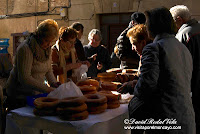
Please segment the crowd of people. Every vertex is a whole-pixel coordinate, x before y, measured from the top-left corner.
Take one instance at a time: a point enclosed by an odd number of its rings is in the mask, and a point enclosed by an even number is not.
[[[170,10],[164,7],[157,8],[143,12],[136,12],[131,15],[131,20],[128,27],[120,35],[117,40],[114,53],[121,62],[120,68],[134,68],[138,67],[138,79],[125,83],[117,90],[122,93],[129,93],[135,95],[129,104],[129,117],[140,121],[148,119],[160,120],[171,119],[176,120],[176,126],[181,126],[181,129],[160,130],[140,130],[132,129],[132,134],[141,134],[145,131],[146,134],[200,134],[200,80],[200,25],[197,20],[192,18],[188,8],[183,5],[178,5],[171,8]],[[98,73],[102,73],[111,68],[112,62],[109,52],[105,46],[101,45],[102,36],[100,30],[96,29],[92,29],[88,35],[89,44],[84,45],[80,42],[84,31],[84,26],[79,22],[74,22],[71,26],[59,28],[57,22],[51,19],[47,19],[40,23],[34,32],[27,37],[27,38],[17,49],[12,69],[6,85],[6,94],[8,97],[8,105],[10,109],[21,107],[26,105],[25,97],[41,93],[49,93],[63,83],[67,82],[68,78],[73,79],[75,70],[79,68],[84,64],[88,66],[87,77],[96,78]],[[49,84],[44,84],[45,80]]]

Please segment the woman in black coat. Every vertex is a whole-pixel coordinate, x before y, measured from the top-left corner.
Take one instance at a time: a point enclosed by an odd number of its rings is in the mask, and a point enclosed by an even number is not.
[[[134,114],[137,108],[143,105],[142,112],[147,114],[143,116],[147,119],[145,126],[161,126],[160,129],[147,129],[146,134],[195,134],[195,125],[194,112],[190,96],[191,86],[190,86],[192,74],[192,58],[190,53],[186,47],[176,39],[174,35],[175,31],[175,27],[172,16],[167,8],[161,7],[163,8],[158,8],[145,12],[147,20],[147,26],[149,37],[153,38],[153,43],[146,45],[143,50],[142,53],[140,73],[138,81],[134,89],[133,94],[136,96],[129,102],[129,112],[130,118],[135,118]],[[151,119],[155,121],[164,121],[157,124],[146,123]],[[162,126],[167,126],[169,130],[165,130],[167,129]],[[171,129],[175,127],[179,127],[175,129]]]

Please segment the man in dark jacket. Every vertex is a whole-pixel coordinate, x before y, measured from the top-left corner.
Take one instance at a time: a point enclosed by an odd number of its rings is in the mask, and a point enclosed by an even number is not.
[[[195,113],[195,118],[196,124],[197,134],[200,134],[200,25],[197,20],[193,19],[191,19],[191,16],[189,10],[186,6],[182,5],[178,5],[171,8],[170,11],[176,24],[178,29],[179,29],[177,34],[176,37],[179,41],[186,45],[192,55],[193,61],[193,69],[191,85],[192,97],[192,101]]]
[[[146,20],[144,14],[139,12],[136,12],[131,15],[131,20],[128,27],[123,31],[117,39],[117,43],[116,44],[118,48],[118,53],[117,51],[116,56],[121,60],[121,64],[120,67],[123,68],[138,68],[139,60],[139,55],[138,57],[137,52],[133,51],[132,52],[131,44],[127,36],[126,35],[128,30],[134,26],[134,25],[139,24],[144,24]]]

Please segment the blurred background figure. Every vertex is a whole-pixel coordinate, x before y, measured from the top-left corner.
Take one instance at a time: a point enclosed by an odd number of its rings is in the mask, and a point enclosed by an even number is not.
[[[102,45],[100,45],[102,39],[101,32],[97,29],[92,29],[88,35],[89,44],[84,46],[84,51],[87,58],[88,59],[89,59],[91,65],[88,70],[87,75],[87,76],[92,77],[96,77],[98,73],[104,72],[108,69],[109,69],[111,65],[111,61],[109,53],[107,49]]]
[[[59,38],[56,43],[52,48],[52,59],[53,63],[52,64],[54,75],[59,78],[57,79],[62,83],[63,83],[67,82],[67,78],[72,78],[72,80],[76,81],[73,75],[75,69],[79,68],[82,64],[83,63],[78,62],[78,59],[74,45],[76,41],[77,37],[77,31],[74,29],[70,27],[61,27],[59,31]]]
[[[127,36],[126,35],[128,30],[138,24],[144,24],[146,20],[145,15],[143,13],[139,12],[134,12],[131,16],[131,20],[128,27],[123,31],[117,39],[117,41],[116,45],[118,50],[117,51],[116,55],[121,61],[120,69],[121,68],[138,68],[139,61],[139,57],[135,51],[132,51],[131,46],[131,44]]]
[[[178,5],[171,8],[170,11],[176,24],[178,31],[177,35],[176,33],[176,38],[186,46],[189,50],[192,55],[193,61],[193,70],[191,83],[192,99],[193,105],[195,112],[195,117],[197,134],[200,134],[200,25],[196,19],[192,18],[189,10],[186,6],[182,5]]]
[[[120,59],[116,56],[116,53],[118,53],[118,48],[116,45],[114,48],[114,53],[113,51],[111,55],[111,59],[112,65],[111,63],[111,68],[119,68],[121,63]]]
[[[5,88],[6,82],[10,74],[10,70],[11,71],[13,66],[12,63],[11,55],[8,53],[1,53],[0,56],[0,86],[1,84],[2,88]]]
[[[78,33],[76,41],[74,45],[75,47],[78,59],[78,60],[82,61],[83,64],[87,64],[88,68],[90,65],[89,60],[88,62],[84,52],[83,45],[81,41],[84,29],[84,26],[79,22],[75,22],[69,27],[75,28],[73,29],[77,30],[77,34]]]
[[[54,77],[51,65],[51,50],[52,42],[53,42],[57,39],[58,33],[58,26],[57,22],[51,19],[47,19],[47,20],[42,21],[38,26],[35,32],[31,34],[30,35],[18,48],[15,56],[13,68],[10,73],[10,75],[7,82],[6,88],[8,99],[7,98],[8,104],[8,108],[11,109],[24,106],[26,105],[26,96],[29,96],[41,93],[48,93],[52,91],[57,87],[58,87],[58,84],[55,77]],[[51,87],[48,86],[44,84],[45,78],[51,86]]]

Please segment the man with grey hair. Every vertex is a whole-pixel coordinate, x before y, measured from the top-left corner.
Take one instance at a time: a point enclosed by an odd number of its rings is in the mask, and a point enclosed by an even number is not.
[[[191,18],[191,15],[188,8],[186,6],[182,5],[178,5],[171,8],[170,11],[176,24],[178,29],[178,33],[176,34],[176,38],[181,42],[186,45],[192,55],[193,61],[193,70],[191,83],[192,97],[193,106],[195,111],[196,131],[197,134],[200,134],[200,25],[197,20]]]
[[[92,29],[88,35],[88,39],[89,41],[88,45],[85,45],[84,47],[84,51],[87,58],[90,62],[91,66],[88,69],[87,76],[92,77],[96,77],[98,73],[106,72],[106,70],[110,68],[111,64],[111,61],[109,53],[107,49],[102,45],[100,45],[102,39],[101,32],[97,29]]]

